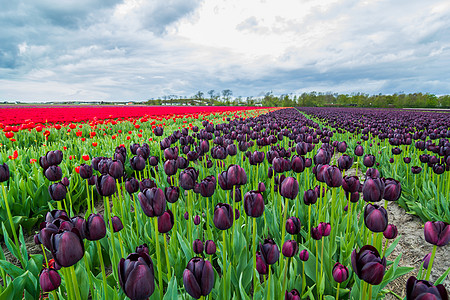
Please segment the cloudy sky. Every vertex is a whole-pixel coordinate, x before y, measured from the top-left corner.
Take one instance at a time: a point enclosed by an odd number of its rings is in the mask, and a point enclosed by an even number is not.
[[[311,92],[310,91],[347,93],[362,92],[371,94],[405,92],[427,92],[437,94],[450,94],[450,0],[425,0],[209,0],[199,1],[177,0],[0,0],[0,100],[44,101],[57,100],[143,100],[167,95],[190,96],[198,92],[232,90],[234,96],[259,96],[271,91],[275,94]]]

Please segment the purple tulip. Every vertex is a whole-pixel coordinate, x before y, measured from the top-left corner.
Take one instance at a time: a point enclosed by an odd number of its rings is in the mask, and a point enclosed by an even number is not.
[[[303,199],[305,204],[308,205],[315,204],[317,201],[317,193],[312,189],[308,189],[310,190],[306,190],[304,193]]]
[[[150,189],[146,189],[138,194],[138,198],[142,208],[144,212],[148,217],[161,216],[164,212],[166,208],[166,201],[165,196],[163,191],[159,188],[154,187]]]
[[[198,257],[194,257],[189,261],[187,266],[183,273],[183,282],[186,292],[191,296],[196,299],[198,299],[202,296],[207,296],[211,292],[214,285],[214,271],[212,266],[210,262]]]
[[[60,266],[65,267],[69,267],[75,264],[83,257],[84,253],[84,245],[80,235],[77,229],[75,227],[70,231],[64,231],[61,233],[56,233],[51,236],[50,241],[50,249],[54,258],[56,263]]]
[[[294,289],[289,292],[287,290],[285,293],[285,300],[301,300],[301,295],[299,291],[296,289]]]
[[[333,268],[332,273],[333,278],[336,282],[341,283],[347,280],[349,276],[349,272],[347,267],[345,266],[344,266],[338,262],[336,262]]]
[[[211,240],[207,240],[205,243],[205,253],[209,255],[212,255],[216,253],[216,244]]]
[[[281,183],[280,189],[280,193],[283,197],[291,199],[291,200],[297,197],[299,190],[299,184],[297,180],[293,177],[286,177]]]
[[[114,233],[115,232],[120,232],[124,227],[122,222],[118,216],[113,216],[111,219],[112,224]]]
[[[166,160],[164,164],[164,171],[166,175],[171,176],[177,173],[177,164],[176,160]]]
[[[232,226],[233,222],[233,209],[229,204],[219,203],[215,206],[213,220],[213,222],[216,227],[217,228],[221,230],[225,230],[230,228]]]
[[[60,286],[61,282],[61,278],[59,274],[54,268],[50,267],[51,268],[43,268],[40,273],[39,278],[39,282],[43,292],[47,293],[57,289]]]
[[[363,159],[363,163],[366,167],[370,168],[371,167],[375,164],[376,159],[374,155],[370,154],[366,154]]]
[[[263,244],[260,243],[260,250],[266,264],[270,265],[274,264],[278,261],[280,253],[278,246],[276,244],[273,239],[269,238],[265,239]]]
[[[384,196],[385,188],[385,184],[383,180],[379,178],[369,178],[371,177],[367,178],[363,186],[363,190],[362,191],[364,200],[368,202],[377,202],[382,200]]]
[[[386,230],[388,223],[388,218],[386,209],[384,207],[376,205],[377,204],[373,205],[369,203],[370,204],[367,204],[364,210],[364,222],[367,228],[373,232],[383,232]]]
[[[60,167],[56,165],[51,165],[53,166],[49,166],[44,172],[44,176],[50,181],[57,181],[61,180],[62,176],[62,171]]]
[[[63,200],[66,196],[67,190],[66,186],[60,182],[58,183],[56,183],[49,185],[48,190],[49,193],[51,198],[55,201],[59,201]]]
[[[136,178],[132,177],[133,178],[128,178],[125,183],[125,187],[127,192],[130,194],[132,194],[138,191],[139,189],[139,182]]]
[[[352,166],[354,161],[353,157],[348,156],[348,155],[345,154],[341,156],[337,159],[339,169],[344,170],[349,170]]]
[[[308,261],[309,257],[309,253],[308,250],[305,249],[305,250],[300,251],[299,257],[301,261]]]
[[[441,283],[435,286],[428,281],[424,280],[417,280],[413,275],[407,280],[406,287],[406,299],[409,300],[448,300],[448,296],[447,292],[445,288]]]
[[[450,226],[448,223],[440,221],[434,221],[436,222],[427,221],[424,226],[424,230],[425,240],[429,243],[438,246],[444,246],[448,244],[450,240]]]
[[[383,279],[385,273],[386,265],[386,257],[381,258],[377,249],[370,245],[365,245],[357,253],[356,249],[352,252],[351,257],[352,266],[353,270],[360,279],[372,285],[377,285],[381,283]]]
[[[168,232],[173,228],[174,224],[174,217],[172,212],[168,209],[160,216],[158,216],[158,231],[163,234]]]
[[[85,230],[84,234],[86,238],[87,239],[93,241],[99,240],[106,236],[106,225],[104,219],[101,215],[97,214],[90,214],[85,224]]]
[[[107,197],[111,196],[112,195],[116,192],[116,184],[115,180],[112,176],[108,175],[101,175],[101,176],[97,178],[96,185],[97,192],[102,196]]]
[[[187,190],[191,190],[195,188],[194,187],[198,178],[199,172],[199,171],[191,167],[189,167],[181,172],[180,171],[179,179],[180,185],[183,189]]]
[[[118,267],[119,283],[126,295],[133,300],[141,300],[146,299],[152,295],[155,288],[153,263],[148,253],[148,247],[146,252],[143,247],[140,252],[131,254],[125,259],[121,257]]]
[[[244,196],[244,209],[246,213],[249,217],[252,217],[257,218],[263,215],[265,206],[264,204],[264,200],[262,194],[256,191],[248,191]]]
[[[212,176],[208,176],[200,182],[200,194],[204,197],[210,197],[214,194],[216,186],[216,179],[215,177],[211,175]]]
[[[334,166],[330,166],[325,169],[325,171],[323,175],[324,180],[329,187],[338,187],[342,185],[342,174],[338,167]]]
[[[396,201],[400,198],[402,190],[400,182],[396,180],[391,178],[387,178],[386,180],[385,178],[385,184],[384,199],[390,201]]]
[[[394,239],[396,238],[398,234],[398,230],[396,226],[392,224],[388,224],[387,228],[383,231],[383,234],[386,239]]]
[[[289,234],[294,235],[299,234],[301,229],[301,223],[299,218],[293,216],[289,218],[288,218],[286,222],[286,230]]]
[[[282,247],[282,254],[286,257],[293,257],[298,251],[299,250],[297,242],[294,240],[286,240]]]

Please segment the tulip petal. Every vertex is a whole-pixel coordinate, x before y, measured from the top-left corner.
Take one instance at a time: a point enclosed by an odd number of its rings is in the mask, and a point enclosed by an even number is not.
[[[190,270],[186,269],[185,269],[183,273],[183,283],[187,293],[193,297],[193,298],[198,299],[202,296],[201,289],[194,275]]]

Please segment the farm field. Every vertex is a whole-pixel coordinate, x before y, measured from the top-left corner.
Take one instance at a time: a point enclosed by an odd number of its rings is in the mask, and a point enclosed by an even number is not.
[[[0,172],[1,189],[0,214],[2,250],[0,254],[0,299],[213,299],[385,299],[419,299],[448,299],[450,265],[450,113],[408,110],[345,108],[186,107],[86,106],[25,107],[1,106],[0,113]]]

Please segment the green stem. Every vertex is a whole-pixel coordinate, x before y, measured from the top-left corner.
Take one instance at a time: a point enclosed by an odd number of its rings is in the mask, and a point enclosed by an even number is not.
[[[270,293],[271,287],[271,265],[268,265],[268,279],[267,284],[268,282],[268,288],[267,299],[271,299]]]
[[[281,248],[284,243],[286,231],[286,225],[285,227],[287,216],[288,206],[289,202],[289,198],[285,198],[284,212],[283,215],[283,221],[281,225],[282,227],[282,234],[280,246],[281,246]],[[280,270],[283,270],[284,260],[281,260],[280,263]]]
[[[160,299],[164,298],[163,297],[163,288],[162,275],[162,271],[160,255],[160,248],[159,243],[158,228],[157,217],[153,217],[154,223],[155,238],[156,246],[155,244],[157,257],[158,275],[158,280],[160,292]]]
[[[86,269],[88,275],[89,287],[92,299],[94,296],[93,285],[91,275],[90,266],[88,261],[86,257],[86,255],[83,256],[84,260]]]
[[[370,284],[368,284],[369,286],[368,295],[370,300],[371,298],[372,300],[372,285]]]
[[[81,300],[80,292],[79,290],[78,283],[74,269],[74,266],[72,266],[68,268],[71,274],[72,282],[75,295],[75,296],[77,300]],[[106,296],[106,293],[105,294]]]
[[[302,262],[302,285],[301,294],[303,294],[306,284],[305,271],[305,264],[303,260]]]
[[[88,181],[88,179],[84,179],[86,184],[85,183],[86,187],[87,198],[86,198],[88,206],[88,209],[86,213],[88,215],[90,215],[92,211],[91,207],[90,196]]]
[[[105,299],[108,299],[107,286],[106,277],[106,273],[103,259],[102,254],[100,241],[98,239],[96,242],[97,246],[97,250],[98,256],[100,262],[101,268],[102,277],[103,287],[104,291]]]
[[[226,241],[225,230],[222,231],[223,241],[223,273],[223,279],[225,282],[226,266]],[[223,284],[224,297],[226,297],[226,284]]]
[[[11,229],[14,239],[15,244],[17,249],[18,249],[19,259],[23,268],[25,268],[25,266],[21,252],[20,250],[19,252],[19,247],[20,247],[18,238],[16,232],[8,202],[6,191],[5,187],[3,183],[1,183],[3,196],[5,203],[5,205],[7,212],[8,217]]]
[[[336,300],[340,299],[339,298],[339,295],[340,283],[338,283],[337,288],[336,296]]]
[[[114,233],[110,210],[109,201],[108,197],[105,197],[105,204],[108,217],[108,221],[109,225],[111,239],[112,257],[112,266],[116,266],[117,265],[116,254],[116,247]],[[114,277],[115,277],[117,281],[118,278],[118,272],[117,268],[112,268],[113,270]]]
[[[253,237],[252,241],[253,245],[252,244],[253,254],[253,262],[254,268],[253,273],[254,271],[253,282],[253,290],[255,290],[256,286],[257,273],[256,264],[256,251],[257,253],[256,244],[256,233],[257,229],[256,224],[256,218],[253,218]]]
[[[171,270],[169,258],[168,254],[167,237],[165,233],[164,234],[164,239],[165,255],[167,265],[168,275],[168,281],[170,281],[171,275]]]
[[[134,195],[129,195],[132,197],[133,201],[133,203],[135,215],[136,232],[137,235],[139,235],[139,229],[138,214],[137,210],[136,201]]]
[[[436,245],[433,245],[432,255],[431,256],[427,270],[426,276],[425,280],[428,281],[430,277],[431,271],[435,256],[437,247]]]

